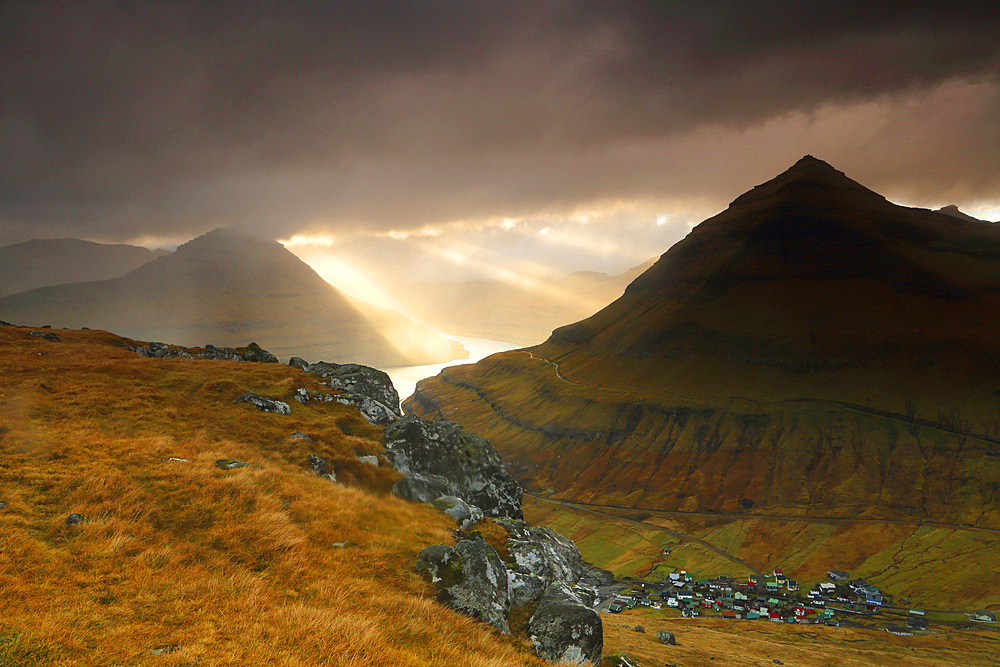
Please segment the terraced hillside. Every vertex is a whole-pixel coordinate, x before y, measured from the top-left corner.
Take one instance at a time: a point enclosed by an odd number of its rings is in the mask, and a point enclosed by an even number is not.
[[[558,499],[651,509],[899,519],[1000,528],[1000,410],[1000,227],[893,204],[823,162],[807,156],[781,175],[737,198],[727,210],[702,223],[632,284],[622,297],[587,320],[559,329],[541,346],[495,355],[474,365],[455,367],[421,383],[404,408],[419,415],[446,417],[491,439],[529,489],[553,489]]]

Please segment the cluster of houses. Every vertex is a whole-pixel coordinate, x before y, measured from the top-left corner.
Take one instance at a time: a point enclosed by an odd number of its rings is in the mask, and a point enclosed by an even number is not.
[[[659,609],[666,607],[679,609],[684,617],[693,617],[710,612],[729,619],[766,620],[781,622],[839,624],[834,618],[835,612],[859,614],[875,614],[881,606],[891,603],[876,587],[861,579],[850,580],[847,573],[835,569],[828,573],[829,581],[818,584],[803,595],[797,582],[784,576],[781,570],[776,570],[768,577],[750,576],[745,583],[725,576],[708,579],[696,579],[693,574],[684,571],[669,574],[669,579],[661,583],[635,582],[631,588],[617,593],[608,610],[614,613],[641,606]],[[913,615],[923,615],[922,610],[910,610]]]

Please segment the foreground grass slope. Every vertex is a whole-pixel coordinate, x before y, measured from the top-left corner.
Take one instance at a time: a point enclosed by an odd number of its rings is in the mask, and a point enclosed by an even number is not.
[[[7,504],[0,512],[0,664],[91,665],[273,664],[278,665],[541,665],[525,645],[434,603],[434,592],[411,568],[422,546],[450,541],[454,521],[427,507],[398,500],[386,492],[398,473],[358,462],[358,455],[378,455],[381,434],[351,408],[334,403],[301,405],[289,399],[295,387],[318,388],[312,377],[284,365],[143,358],[123,348],[131,342],[100,331],[58,331],[61,341],[46,340],[24,328],[0,326],[0,502]],[[266,414],[232,400],[249,390],[290,402],[291,415]],[[309,473],[305,458],[311,452],[331,462],[343,487]],[[221,458],[235,458],[252,465],[224,472],[213,464]],[[74,511],[87,519],[69,528],[65,520]],[[297,430],[310,438],[289,438]]]

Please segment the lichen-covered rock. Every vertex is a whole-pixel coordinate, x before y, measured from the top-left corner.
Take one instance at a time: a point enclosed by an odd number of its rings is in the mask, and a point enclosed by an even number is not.
[[[541,602],[528,623],[529,635],[538,655],[550,663],[580,665],[600,663],[603,646],[603,634],[601,618],[598,612],[584,604],[566,583],[554,582],[546,590]]]
[[[267,398],[253,392],[247,392],[235,399],[235,403],[249,403],[256,406],[260,411],[271,412],[284,415],[288,415],[291,411],[288,404],[274,399]]]
[[[671,632],[662,630],[657,632],[657,638],[661,643],[671,645],[676,645],[676,640],[674,634]]]
[[[463,433],[460,425],[447,421],[428,421],[409,415],[388,426],[385,431],[387,452],[386,456],[397,470],[407,475],[436,476],[447,480],[448,488],[443,495],[453,495],[481,508],[487,516],[523,518],[521,507],[522,489],[503,467],[498,452],[486,439],[473,434]]]
[[[321,378],[326,386],[341,392],[331,398],[342,404],[355,406],[370,423],[382,425],[390,423],[400,418],[402,414],[399,405],[399,397],[388,375],[383,371],[358,364],[339,364],[320,361],[314,364],[309,364],[300,358],[292,357],[289,364]]]
[[[524,521],[503,519],[498,521],[508,532],[507,546],[512,558],[520,570],[540,576],[547,581],[561,581],[573,584],[579,582],[585,570],[580,552],[573,541],[547,527],[530,527]]]
[[[483,519],[483,513],[478,507],[469,505],[460,498],[453,496],[443,495],[434,500],[431,504],[438,509],[453,517],[456,521],[459,527],[463,531]]]
[[[380,463],[378,457],[373,455],[358,455],[358,461],[364,464],[370,465],[374,467],[379,467]]]
[[[538,602],[542,597],[548,584],[544,578],[534,574],[521,572],[513,569],[508,569],[507,574],[510,599],[512,607],[524,607]]]
[[[64,522],[65,526],[71,528],[85,521],[85,517],[83,515],[74,512],[67,516]]]
[[[614,654],[604,657],[601,663],[602,667],[641,667],[638,663],[625,654]]]
[[[439,497],[450,494],[450,486],[448,481],[442,477],[431,475],[426,476],[418,475],[408,475],[394,483],[391,490],[394,495],[406,500],[429,503]]]
[[[509,608],[508,581],[504,564],[495,550],[479,537],[459,541],[453,549],[445,545],[432,545],[422,550],[417,561],[417,571],[439,587],[438,601],[469,617],[486,622],[505,634],[509,633],[508,617]]]

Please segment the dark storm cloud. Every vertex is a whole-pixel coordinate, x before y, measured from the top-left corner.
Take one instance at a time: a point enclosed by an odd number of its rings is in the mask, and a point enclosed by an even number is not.
[[[1000,14],[988,6],[951,10],[927,3],[762,2],[419,2],[10,2],[0,5],[0,224],[8,229],[118,238],[189,231],[240,221],[285,235],[312,222],[393,226],[563,206],[604,197],[655,196],[658,182],[691,180],[680,173],[637,178],[637,170],[671,163],[627,164],[621,147],[667,141],[702,127],[749,128],[783,114],[928,91],[950,79],[996,82],[1000,56]],[[969,188],[988,195],[1000,179],[986,152],[996,136],[996,99],[950,144],[969,150]],[[919,174],[885,168],[900,183]]]

